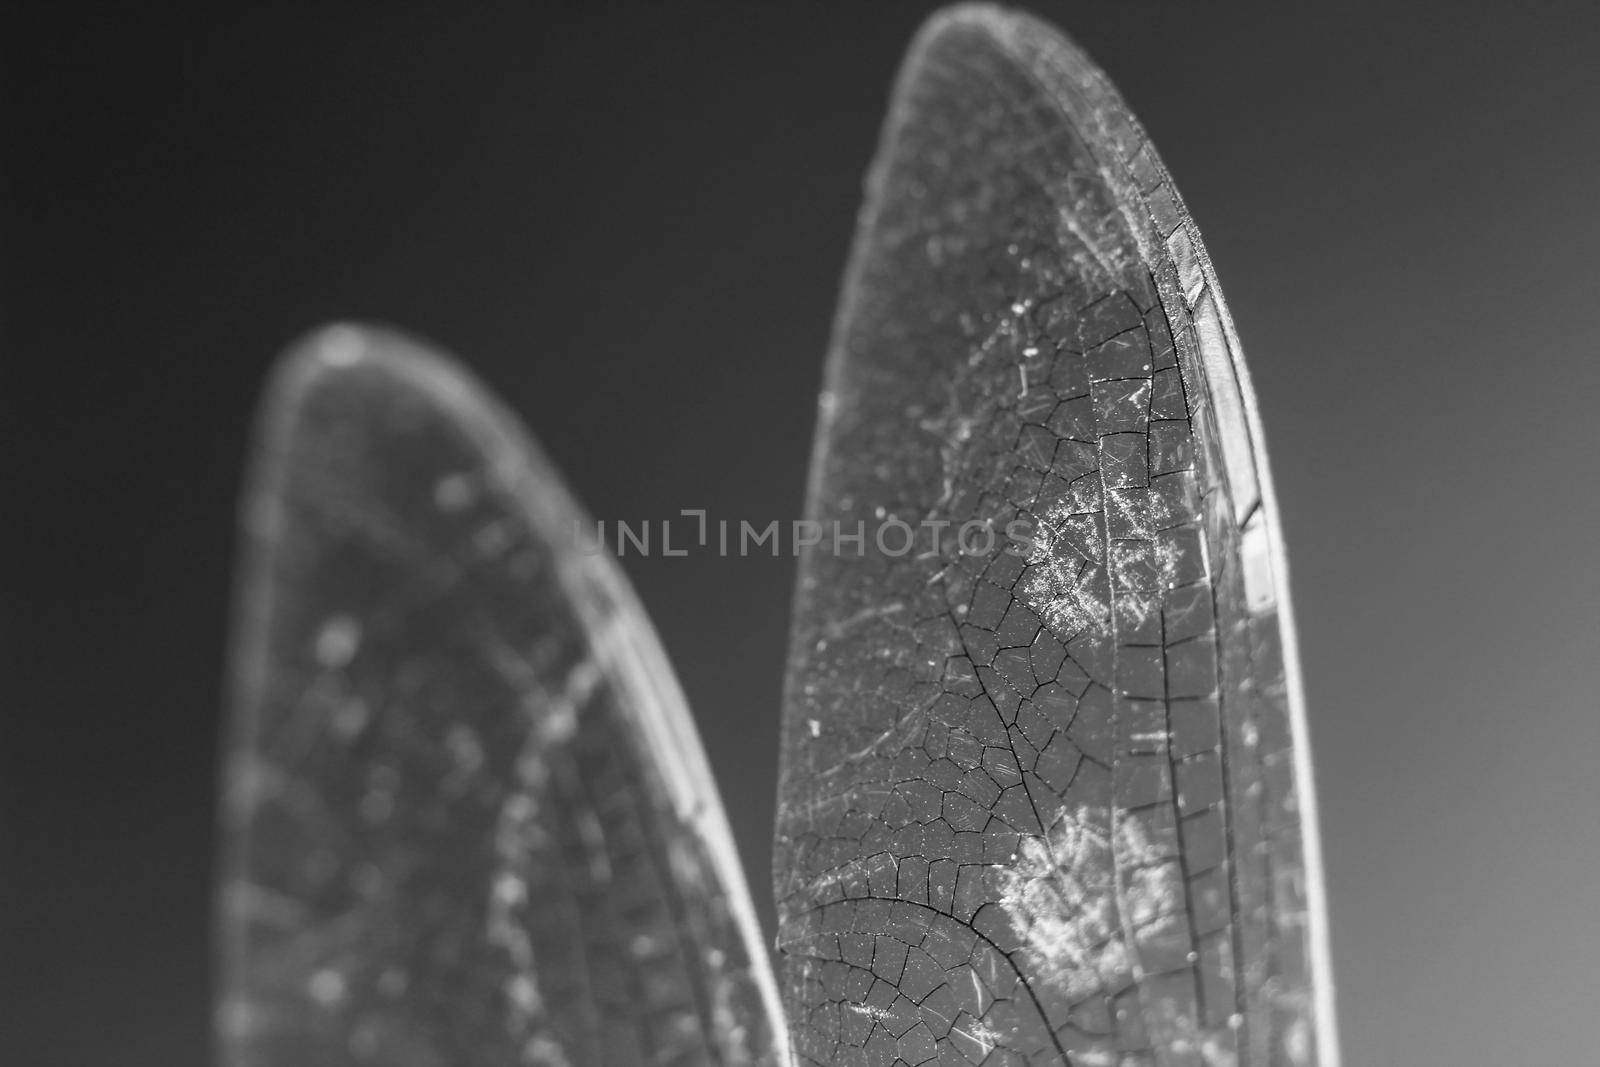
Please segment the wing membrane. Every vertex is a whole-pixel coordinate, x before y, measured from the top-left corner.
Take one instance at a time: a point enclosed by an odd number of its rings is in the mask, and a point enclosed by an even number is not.
[[[802,557],[786,705],[777,856],[781,978],[797,1054],[806,1063],[1312,1064],[1336,1062],[1309,763],[1276,515],[1254,401],[1231,321],[1197,232],[1159,159],[1103,75],[1071,44],[1043,23],[986,7],[937,15],[917,38],[899,78],[842,295],[821,410],[807,517],[843,534]]]
[[[454,367],[395,334],[338,326],[315,336],[286,362],[265,404],[256,473],[245,498],[245,560],[239,592],[232,727],[227,758],[219,1032],[224,1062],[240,1064],[776,1064],[783,1040],[767,963],[719,801],[681,696],[639,607],[610,559],[586,552],[576,533],[583,515],[511,418]]]

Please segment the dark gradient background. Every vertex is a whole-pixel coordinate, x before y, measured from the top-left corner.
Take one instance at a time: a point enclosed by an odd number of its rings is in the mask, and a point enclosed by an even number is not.
[[[5,27],[4,444],[3,821],[0,1062],[19,1066],[205,1063],[213,783],[234,500],[255,393],[274,353],[307,327],[340,316],[390,321],[455,350],[523,415],[589,507],[604,518],[662,518],[688,506],[762,522],[799,513],[821,360],[860,190],[895,67],[924,5],[732,6],[270,8],[239,15],[149,10],[14,13]],[[1311,707],[1347,1059],[1351,1065],[1593,1063],[1600,962],[1600,648],[1595,414],[1600,407],[1599,21],[1576,6],[1313,13],[1299,7],[1038,4],[1097,56],[1146,123],[1204,232],[1236,316],[1259,390],[1289,541]],[[776,733],[792,560],[692,558],[627,561],[695,708],[766,918]]]

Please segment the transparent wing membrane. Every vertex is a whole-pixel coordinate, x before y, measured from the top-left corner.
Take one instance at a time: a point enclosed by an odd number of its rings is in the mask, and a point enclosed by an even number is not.
[[[1102,73],[1060,34],[1033,19],[975,6],[935,16],[914,43],[894,93],[835,323],[806,517],[865,542],[825,539],[802,557],[784,719],[776,868],[781,983],[798,1059],[811,1064],[1334,1065],[1336,1061],[1310,770],[1277,519],[1254,400],[1229,315],[1198,234],[1158,157]]]
[[[223,1063],[238,1065],[778,1064],[784,1043],[772,981],[724,817],[687,712],[648,623],[610,558],[582,552],[573,534],[582,514],[514,421],[452,365],[391,333],[337,326],[314,336],[284,363],[265,403],[254,474],[244,501],[244,556],[237,601],[231,726],[226,761],[219,1037]]]

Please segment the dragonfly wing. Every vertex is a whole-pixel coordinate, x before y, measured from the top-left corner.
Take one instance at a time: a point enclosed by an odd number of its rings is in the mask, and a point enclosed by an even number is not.
[[[587,520],[513,419],[454,366],[392,333],[338,326],[316,335],[284,363],[265,403],[254,476],[246,495],[224,801],[219,1042],[229,1065],[778,1063],[784,1043],[773,983],[727,826],[686,707],[650,627],[616,566],[580,539]]]
[[[1058,32],[1030,18],[976,6],[936,15],[913,44],[894,94],[843,290],[822,400],[808,511],[825,535],[802,559],[784,719],[777,862],[780,974],[797,1054],[806,1063],[1040,1063],[1090,1065],[1334,1064],[1336,1058],[1309,761],[1277,518],[1255,405],[1234,328],[1198,234],[1162,164],[1104,75]]]

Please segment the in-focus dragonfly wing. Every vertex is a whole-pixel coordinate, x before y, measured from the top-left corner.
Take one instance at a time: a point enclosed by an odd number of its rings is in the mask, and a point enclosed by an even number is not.
[[[265,403],[254,476],[247,490],[224,805],[219,1032],[222,1062],[237,1065],[779,1064],[786,1055],[774,984],[719,800],[681,695],[642,611],[613,562],[581,537],[587,520],[511,417],[455,367],[394,334],[336,326],[313,337],[284,363]]]
[[[1101,71],[1050,26],[999,10],[972,6],[937,15],[917,37],[896,86],[843,291],[822,401],[807,513],[825,532],[802,561],[785,710],[777,850],[780,976],[798,1058],[813,1064],[1333,1065],[1336,1055],[1308,754],[1280,541],[1257,413],[1234,329],[1197,231],[1153,149]]]

